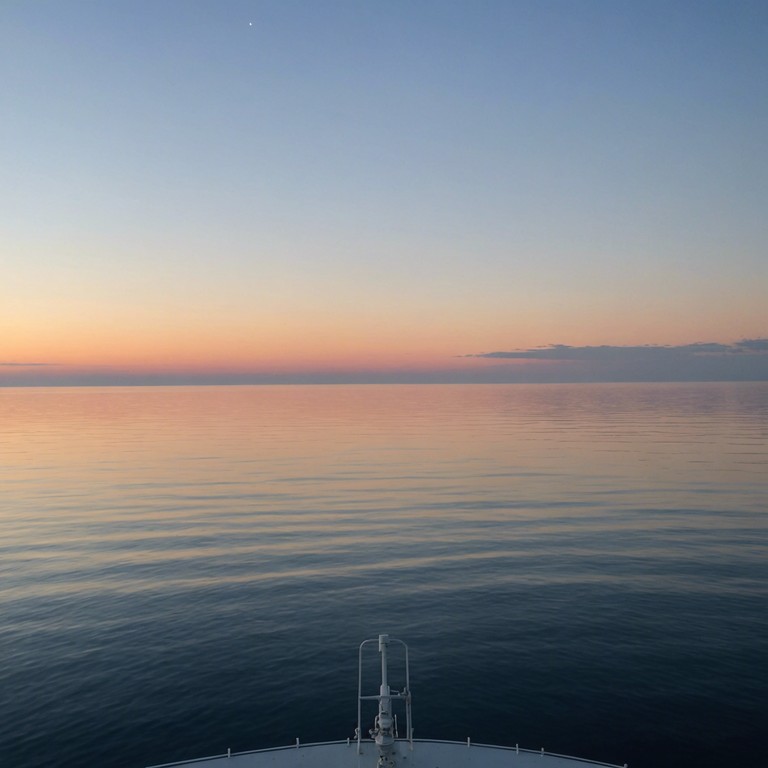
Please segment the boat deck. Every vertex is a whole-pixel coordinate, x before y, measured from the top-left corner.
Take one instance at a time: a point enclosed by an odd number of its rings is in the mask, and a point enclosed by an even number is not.
[[[412,751],[406,739],[395,742],[393,757],[396,768],[574,768],[590,766],[603,766],[609,768],[623,768],[618,765],[532,750],[460,742],[429,740],[414,740]],[[203,768],[312,768],[377,768],[378,754],[376,745],[370,741],[363,742],[360,755],[355,740],[302,745],[221,755],[154,766],[150,768],[167,768],[171,766],[199,766]]]

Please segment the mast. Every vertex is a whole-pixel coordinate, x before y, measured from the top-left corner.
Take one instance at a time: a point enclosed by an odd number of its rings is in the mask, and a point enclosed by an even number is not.
[[[378,713],[374,721],[374,726],[369,732],[377,747],[379,768],[394,768],[396,753],[394,747],[397,736],[396,721],[392,709],[393,700],[404,700],[406,710],[406,738],[409,744],[409,748],[413,750],[413,732],[411,718],[411,696],[410,692],[408,647],[405,643],[386,634],[382,634],[376,639],[367,640],[360,644],[359,655],[358,718],[356,733],[358,754],[362,752],[361,743],[362,736],[361,727],[361,703],[365,700],[378,700]],[[362,695],[362,654],[364,646],[372,643],[378,643],[378,650],[381,656],[381,681],[378,695]],[[392,643],[398,643],[405,648],[405,664],[406,684],[403,691],[391,692],[388,680],[388,646]]]

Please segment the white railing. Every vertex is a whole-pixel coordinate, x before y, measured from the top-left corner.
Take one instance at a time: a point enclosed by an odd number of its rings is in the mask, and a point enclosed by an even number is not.
[[[544,757],[551,757],[569,760],[579,764],[595,766],[601,766],[605,768],[627,768],[627,764],[621,765],[571,756],[558,753],[547,752],[543,748],[539,750],[522,748],[518,745],[510,746],[476,743],[469,740],[463,741],[432,739],[397,739],[402,743],[408,743],[411,748],[416,744],[440,744],[458,746],[465,748],[504,751],[520,754],[535,754]],[[202,763],[209,761],[262,753],[270,753],[295,750],[332,746],[351,746],[351,738],[340,740],[300,744],[297,738],[296,743],[284,746],[258,749],[239,752],[231,752],[194,759],[156,765],[148,768],[165,768]]]

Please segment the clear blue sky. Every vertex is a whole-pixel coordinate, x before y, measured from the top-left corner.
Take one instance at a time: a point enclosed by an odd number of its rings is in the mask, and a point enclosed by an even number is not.
[[[768,2],[489,1],[459,2],[245,2],[241,0],[108,2],[7,0],[0,9],[1,150],[0,363],[0,380],[26,382],[107,372],[114,380],[159,373],[194,376],[396,376],[405,371],[442,377],[519,375],[520,359],[463,357],[561,344],[579,348],[733,342],[768,337],[768,88]]]

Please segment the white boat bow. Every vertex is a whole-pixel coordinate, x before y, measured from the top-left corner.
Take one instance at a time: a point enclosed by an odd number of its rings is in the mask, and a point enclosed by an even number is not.
[[[149,768],[169,768],[173,766],[204,766],[214,768],[334,768],[577,768],[581,766],[603,766],[607,768],[628,768],[620,765],[529,749],[474,743],[470,741],[450,741],[413,738],[408,651],[407,644],[383,633],[378,639],[363,641],[359,650],[358,719],[355,738],[342,741],[301,744],[299,740],[289,746],[226,754],[153,766]],[[381,658],[381,682],[378,695],[362,695],[362,657],[364,648],[376,642]],[[388,648],[393,643],[401,645],[405,651],[405,689],[392,692],[388,680]],[[362,736],[362,701],[378,701],[378,711],[367,739]],[[402,702],[405,708],[406,726],[404,739],[399,737],[393,706],[394,702]]]

